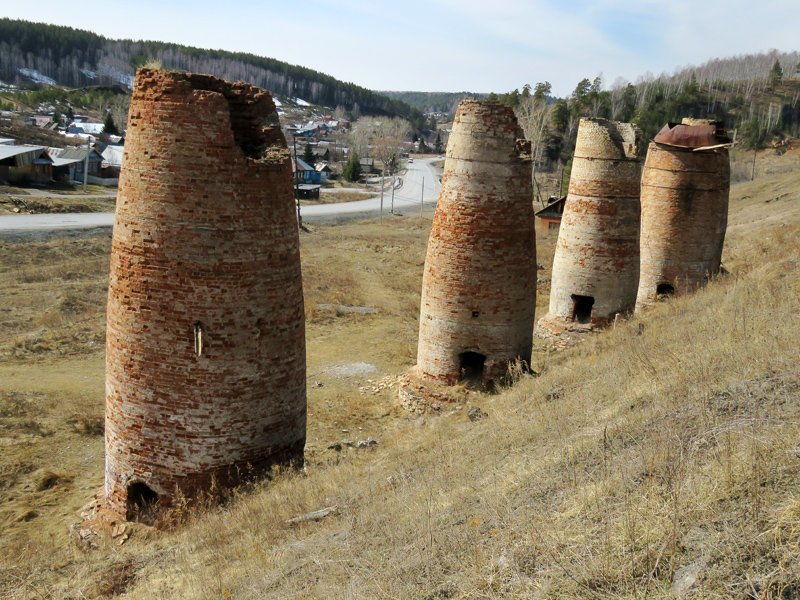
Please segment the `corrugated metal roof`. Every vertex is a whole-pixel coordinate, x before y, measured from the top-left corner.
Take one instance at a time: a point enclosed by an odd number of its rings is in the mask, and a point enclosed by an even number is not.
[[[551,202],[546,206],[535,213],[535,216],[542,218],[561,217],[563,214],[565,203],[567,196],[562,196],[562,197]]]
[[[109,145],[103,150],[102,154],[105,163],[109,166],[121,166],[123,161],[124,151],[124,146]]]
[[[296,162],[297,168],[302,171],[314,171],[315,169],[307,163],[301,159],[297,157]],[[294,168],[293,171],[295,170]]]
[[[50,158],[46,153],[46,148],[42,146],[16,145],[0,145],[0,161],[14,158],[16,167],[33,164],[34,160],[40,158],[44,158],[47,163],[51,163]]]
[[[69,148],[64,148],[60,154],[59,153],[59,158],[65,159],[69,159],[84,160],[91,149],[84,148],[78,147],[71,147]]]
[[[52,159],[53,166],[59,167],[62,166],[79,163],[83,162],[82,159],[73,159],[57,157]]]

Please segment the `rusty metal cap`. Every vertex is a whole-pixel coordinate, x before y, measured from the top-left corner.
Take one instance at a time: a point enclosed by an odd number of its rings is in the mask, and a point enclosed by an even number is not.
[[[704,120],[684,119],[684,123],[668,123],[658,132],[653,141],[660,144],[689,148],[698,148],[713,147],[732,143],[720,122]]]

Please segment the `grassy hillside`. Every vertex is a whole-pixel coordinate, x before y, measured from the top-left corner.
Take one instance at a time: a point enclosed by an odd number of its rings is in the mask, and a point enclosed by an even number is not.
[[[693,296],[675,299],[559,354],[536,353],[538,375],[496,395],[470,394],[470,406],[479,406],[488,416],[470,421],[465,407],[437,417],[411,417],[396,407],[394,389],[382,389],[381,381],[414,363],[419,287],[427,228],[416,217],[397,218],[394,227],[372,223],[322,227],[302,240],[309,329],[309,441],[307,470],[246,488],[228,505],[183,516],[187,521],[164,533],[133,526],[128,542],[108,541],[85,553],[67,539],[67,525],[102,481],[102,439],[98,431],[102,411],[102,310],[108,247],[107,236],[4,243],[0,247],[0,437],[4,446],[0,458],[0,589],[9,597],[107,597],[124,590],[129,598],[667,598],[685,588],[686,598],[794,598],[800,591],[800,346],[798,336],[800,244],[799,155],[793,150],[782,157],[762,155],[756,181],[734,185],[724,261],[729,273]],[[336,315],[313,308],[323,302],[377,306],[376,315]],[[288,518],[335,504],[337,512],[320,521],[290,526]],[[335,441],[372,436],[380,442],[370,449],[329,449]],[[373,363],[375,374],[346,375],[336,366]],[[550,267],[554,237],[539,239],[540,262]],[[546,286],[539,291],[539,316],[547,302]]]

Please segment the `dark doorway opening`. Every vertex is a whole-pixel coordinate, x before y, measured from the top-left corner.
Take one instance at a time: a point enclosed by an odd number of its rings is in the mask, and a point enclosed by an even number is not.
[[[135,521],[147,524],[153,524],[156,516],[156,508],[159,498],[157,493],[148,486],[142,482],[136,482],[129,485],[127,489],[127,494],[126,519],[129,521]]]
[[[656,295],[659,299],[668,297],[674,294],[675,290],[673,286],[668,283],[662,283],[657,285]]]
[[[587,324],[591,322],[591,315],[594,302],[594,297],[578,295],[573,294],[571,297],[573,301],[573,321],[583,324]]]
[[[483,377],[486,356],[482,354],[470,351],[459,354],[460,368],[460,372],[459,381],[466,382],[472,384],[480,384]]]

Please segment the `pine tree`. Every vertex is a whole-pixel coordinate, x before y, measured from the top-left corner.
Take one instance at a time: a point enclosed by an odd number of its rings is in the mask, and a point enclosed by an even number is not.
[[[352,182],[358,181],[361,175],[361,168],[360,159],[358,155],[355,151],[351,151],[347,162],[344,167],[342,175],[345,180]]]
[[[778,59],[776,59],[770,71],[769,78],[770,85],[773,86],[781,82],[783,75],[782,68]]]
[[[441,154],[443,150],[442,144],[441,135],[439,131],[437,131],[437,136],[435,142],[434,150],[436,154]]]
[[[315,165],[314,164],[315,156],[312,148],[310,144],[306,143],[304,150],[303,156],[302,160],[311,166]]]
[[[113,135],[117,136],[121,134],[120,133],[114,121],[111,112],[107,113],[105,118],[104,123],[103,133],[107,135]]]

